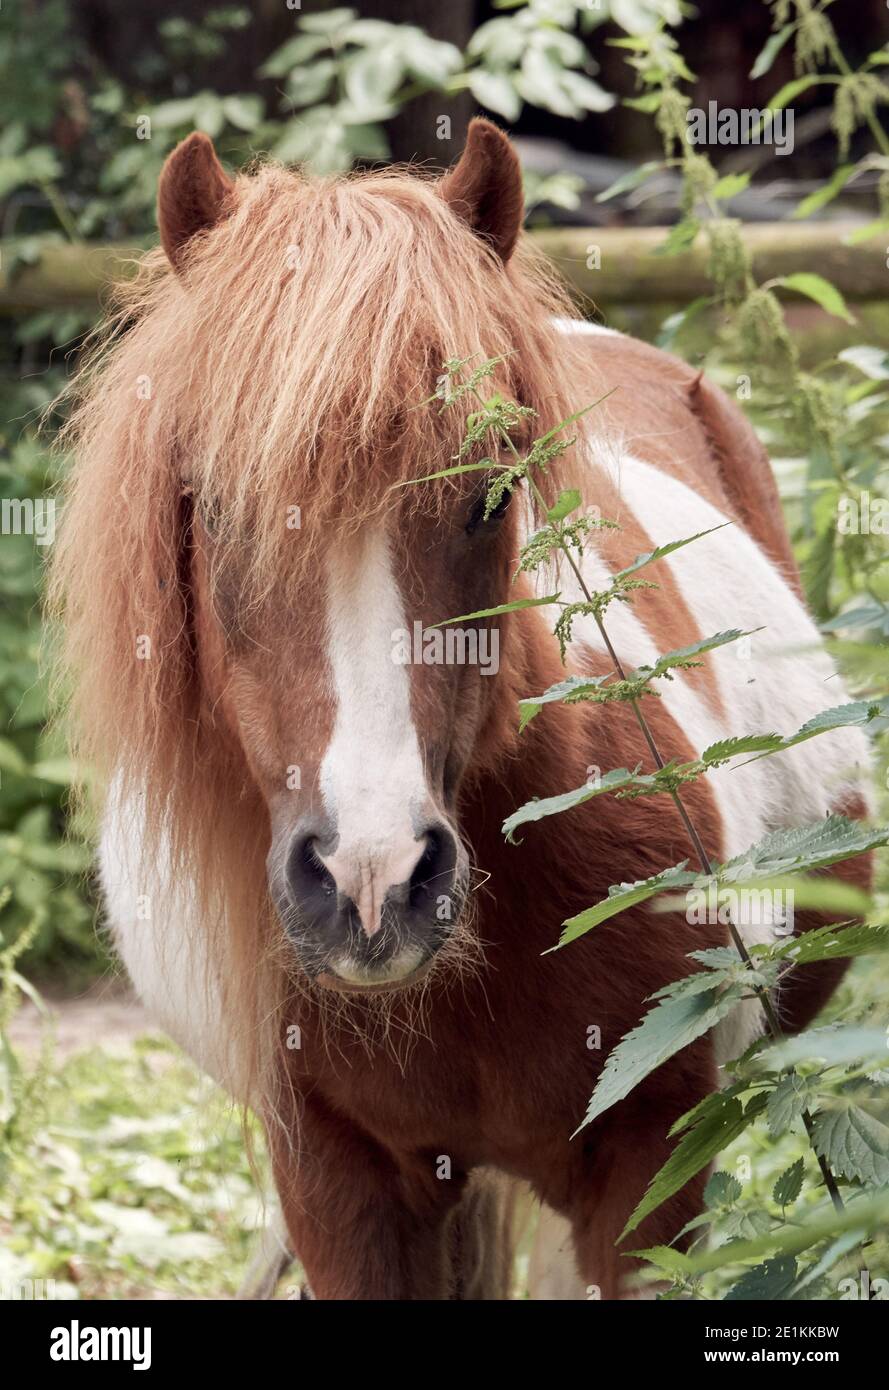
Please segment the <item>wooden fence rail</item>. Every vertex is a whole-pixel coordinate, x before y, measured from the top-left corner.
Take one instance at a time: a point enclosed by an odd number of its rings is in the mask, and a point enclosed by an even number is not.
[[[668,234],[663,227],[555,228],[535,229],[533,238],[549,254],[578,295],[600,304],[681,304],[712,290],[703,243],[674,257],[652,254]],[[853,247],[844,240],[857,224],[830,222],[746,224],[743,235],[753,257],[754,271],[759,281],[802,271],[816,272],[831,281],[849,301],[870,301],[884,298],[889,290],[889,237],[879,235]],[[131,246],[93,243],[75,244],[47,241],[34,265],[16,264],[15,245],[0,243],[0,315],[18,315],[45,308],[91,308],[110,281],[128,273],[127,264],[139,250]]]

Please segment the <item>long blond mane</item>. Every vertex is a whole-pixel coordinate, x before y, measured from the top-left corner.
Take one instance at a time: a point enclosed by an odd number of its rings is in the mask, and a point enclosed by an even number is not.
[[[226,1012],[245,1052],[255,1051],[261,1018],[271,1018],[276,929],[270,918],[264,868],[268,837],[265,811],[244,767],[225,753],[197,680],[190,627],[182,496],[192,491],[222,514],[225,544],[238,547],[250,601],[260,602],[286,574],[296,583],[317,582],[318,554],[370,515],[393,505],[393,485],[449,465],[473,402],[443,415],[428,399],[446,358],[506,356],[502,385],[539,411],[541,431],[576,409],[580,390],[570,344],[550,322],[573,311],[543,263],[525,246],[504,267],[444,203],[431,179],[397,170],[316,183],[269,163],[239,181],[232,214],[189,248],[184,275],[174,275],[161,251],[147,253],[136,276],[119,287],[117,304],[72,386],[73,408],[63,438],[73,457],[52,571],[51,602],[63,625],[62,661],[75,754],[105,788],[111,781],[140,804],[146,864],[162,849],[173,873],[190,887],[225,978]],[[284,524],[293,505],[302,511],[296,546]],[[418,505],[435,505],[438,492],[413,489]]]

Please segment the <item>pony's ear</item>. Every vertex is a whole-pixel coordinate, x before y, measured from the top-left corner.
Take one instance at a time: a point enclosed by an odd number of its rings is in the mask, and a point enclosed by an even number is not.
[[[442,197],[477,234],[490,242],[505,263],[513,251],[523,220],[523,196],[521,170],[518,158],[508,138],[491,122],[482,117],[471,120],[464,149],[458,162],[442,179],[439,186]]]
[[[193,236],[213,226],[231,208],[234,183],[221,166],[210,138],[201,132],[195,132],[179,144],[168,157],[161,172],[158,189],[158,221],[162,245],[174,269],[181,270],[184,248]]]

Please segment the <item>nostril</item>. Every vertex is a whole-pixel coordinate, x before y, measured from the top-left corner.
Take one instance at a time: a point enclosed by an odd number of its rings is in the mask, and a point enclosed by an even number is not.
[[[309,834],[298,838],[291,847],[287,868],[287,881],[293,898],[298,901],[310,896],[335,897],[337,892],[335,880],[323,863],[317,849],[317,841],[314,835]]]
[[[313,876],[327,894],[336,894],[336,885],[334,879],[323,863],[317,850],[317,841],[312,837],[307,837],[303,847],[302,857],[304,870],[307,876]]]
[[[426,830],[426,846],[412,873],[408,887],[408,901],[413,908],[427,907],[431,901],[449,894],[457,862],[457,845],[452,833],[445,825],[433,825]]]

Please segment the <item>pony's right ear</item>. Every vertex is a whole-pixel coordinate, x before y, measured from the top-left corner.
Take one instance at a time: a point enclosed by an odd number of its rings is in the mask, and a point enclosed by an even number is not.
[[[439,188],[441,196],[478,236],[490,244],[505,264],[513,251],[522,225],[524,208],[521,167],[515,151],[506,135],[488,119],[476,117],[469,124],[465,148],[457,163],[440,179]]]
[[[212,142],[206,134],[195,132],[179,144],[168,157],[161,172],[158,189],[158,221],[162,245],[174,269],[182,270],[184,248],[195,235],[212,227],[231,209],[235,182],[223,171]]]

